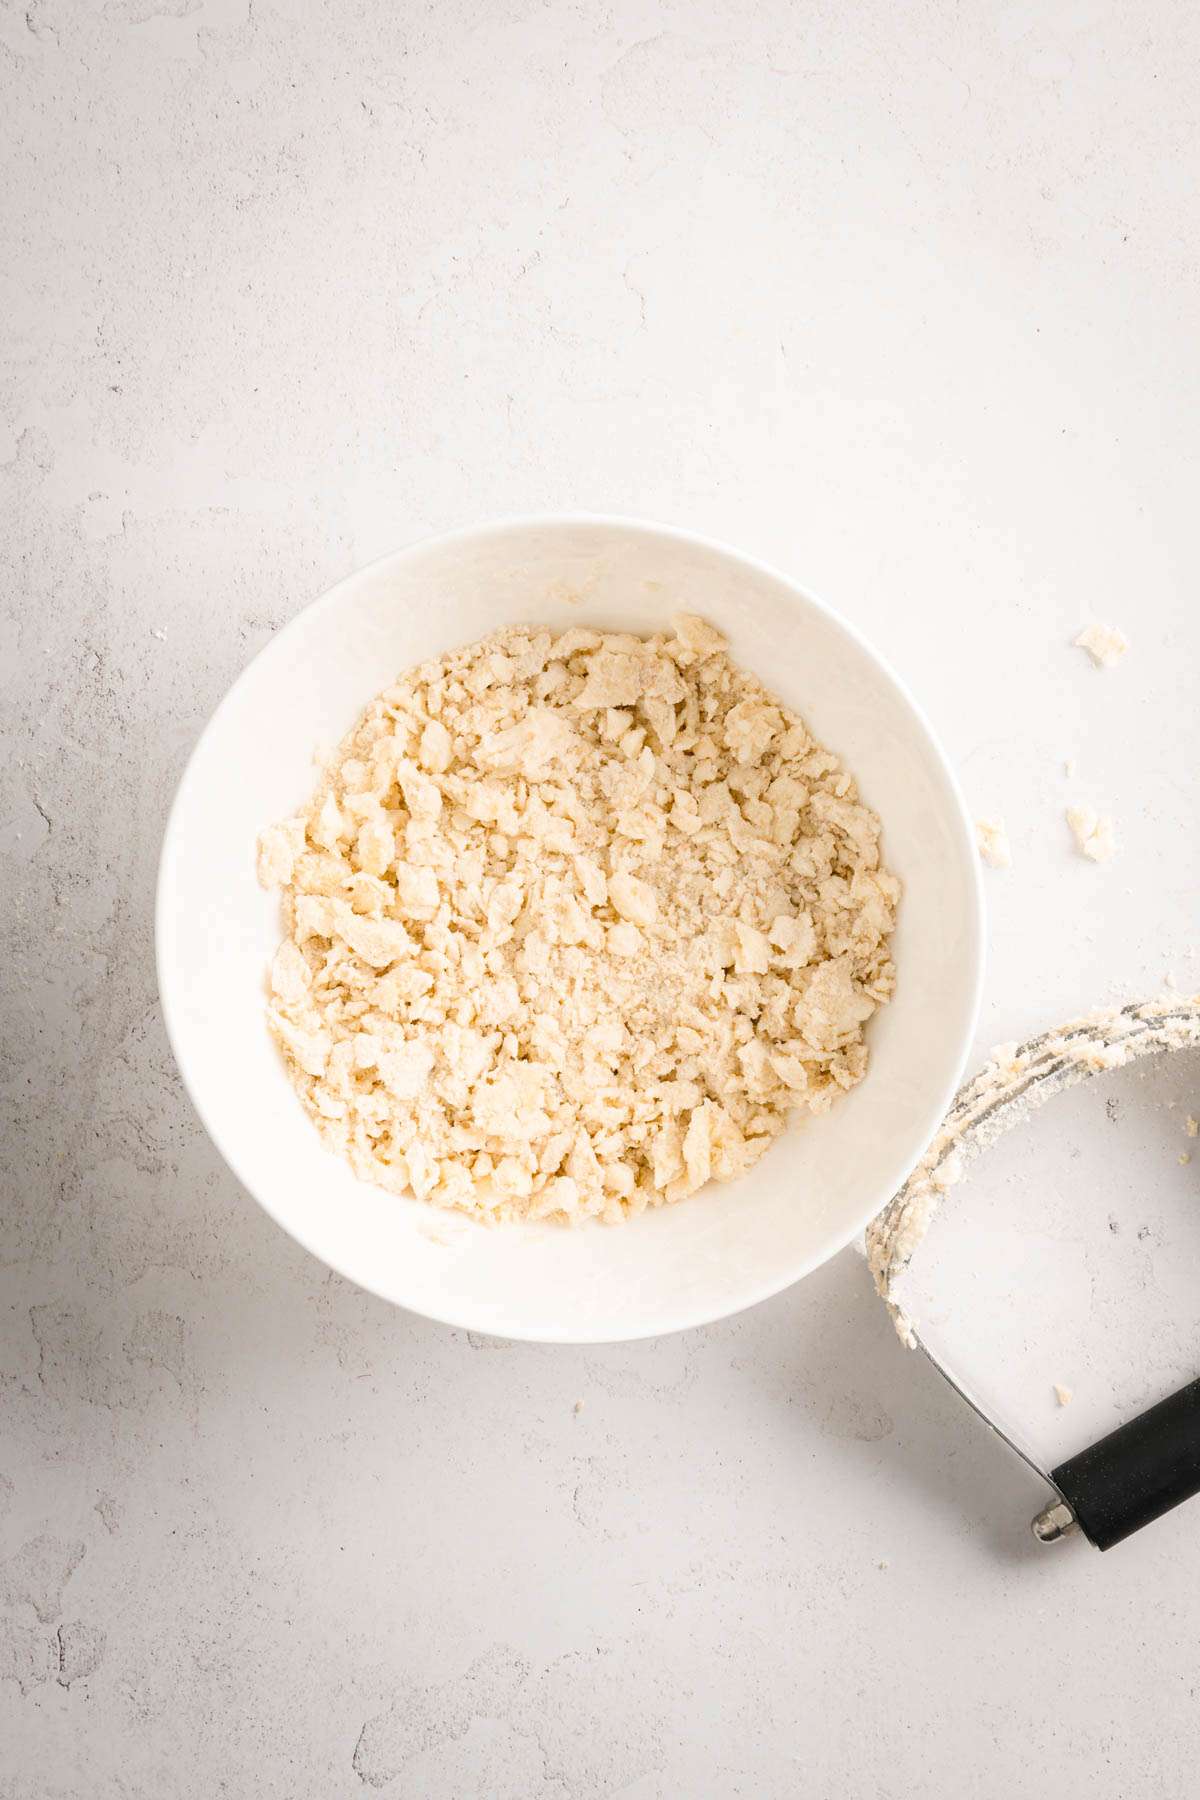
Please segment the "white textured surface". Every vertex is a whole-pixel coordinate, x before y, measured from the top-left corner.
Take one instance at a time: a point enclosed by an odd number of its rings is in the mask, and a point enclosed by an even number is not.
[[[501,1348],[416,1322],[324,1275],[237,1192],[180,1097],[155,1008],[149,929],[153,863],[167,797],[202,717],[271,628],[354,564],[419,532],[502,511],[581,505],[671,518],[781,562],[863,627],[927,701],[980,812],[1006,816],[1015,867],[990,876],[993,954],[984,1044],[1197,971],[1196,698],[1197,262],[1193,110],[1200,28],[1188,5],[615,5],[272,5],[269,0],[23,0],[0,10],[5,255],[0,273],[3,623],[4,1147],[0,1461],[0,1795],[25,1800],[384,1794],[536,1800],[804,1794],[996,1800],[1027,1791],[1178,1797],[1194,1781],[1197,1512],[1184,1509],[1103,1560],[1077,1544],[1038,1554],[1025,1527],[1038,1493],[894,1339],[851,1256],[739,1321],[672,1340],[601,1352]],[[1062,810],[1074,798],[1115,814],[1123,850],[1102,870],[1073,855]],[[1120,624],[1133,644],[1119,670],[1101,673],[1069,641],[1092,615]]]

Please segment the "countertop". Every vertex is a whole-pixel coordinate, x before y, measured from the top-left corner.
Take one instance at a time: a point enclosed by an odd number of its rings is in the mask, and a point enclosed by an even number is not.
[[[1194,117],[1200,14],[1186,4],[648,4],[25,0],[0,12],[5,257],[0,272],[0,635],[4,1194],[0,1252],[0,1785],[2,1800],[299,1800],[366,1793],[443,1800],[788,1799],[997,1800],[1039,1792],[1183,1800],[1199,1760],[1200,1513],[1194,1502],[1103,1558],[1080,1541],[1041,1550],[1027,1532],[1045,1490],[896,1339],[853,1251],[745,1316],[667,1340],[600,1350],[505,1346],[406,1317],[327,1273],[266,1220],[221,1164],[180,1089],[156,1005],[151,900],[163,815],[191,742],[230,680],[275,628],[346,571],[414,536],[501,513],[579,508],[655,517],[715,535],[785,568],[851,618],[910,681],[959,768],[973,810],[1006,818],[1014,867],[988,873],[990,961],[977,1053],[1103,1002],[1200,985],[1196,558],[1200,353]],[[1077,800],[1114,816],[1121,849],[1107,867],[1077,856],[1062,815]],[[1093,617],[1122,626],[1132,646],[1118,669],[1099,672],[1070,640]]]

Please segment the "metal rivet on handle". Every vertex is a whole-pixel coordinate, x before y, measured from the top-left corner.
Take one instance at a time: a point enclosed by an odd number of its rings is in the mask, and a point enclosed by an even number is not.
[[[1070,1506],[1065,1501],[1059,1500],[1043,1509],[1031,1522],[1032,1533],[1041,1543],[1055,1543],[1078,1529],[1078,1521]]]

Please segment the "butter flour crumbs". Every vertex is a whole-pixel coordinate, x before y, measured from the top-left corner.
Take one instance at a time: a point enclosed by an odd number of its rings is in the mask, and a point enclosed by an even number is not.
[[[880,821],[859,799],[853,778],[796,716],[731,661],[723,637],[698,617],[676,614],[671,632],[651,637],[514,626],[414,669],[375,699],[325,765],[309,806],[259,838],[259,880],[282,891],[284,936],[272,965],[267,1019],[300,1097],[324,1138],[366,1181],[485,1218],[619,1219],[748,1171],[793,1116],[821,1114],[867,1071],[866,1023],[895,987],[889,947],[900,886],[880,863]]]

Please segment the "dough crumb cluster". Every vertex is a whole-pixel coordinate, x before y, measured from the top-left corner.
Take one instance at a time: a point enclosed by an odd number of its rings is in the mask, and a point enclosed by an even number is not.
[[[1073,640],[1075,646],[1085,649],[1091,656],[1097,667],[1111,668],[1117,665],[1129,647],[1129,640],[1119,628],[1096,621],[1088,624]]]
[[[1096,862],[1105,862],[1111,859],[1117,849],[1113,822],[1110,817],[1098,815],[1090,806],[1068,808],[1065,815],[1079,851],[1085,857]]]
[[[718,631],[684,613],[660,636],[515,626],[414,669],[378,697],[325,765],[309,808],[260,836],[258,878],[282,893],[285,934],[271,968],[268,1019],[298,1093],[327,1141],[369,1182],[484,1218],[618,1219],[745,1173],[794,1115],[820,1114],[867,1069],[866,1022],[895,988],[889,946],[900,884],[880,863],[880,821],[859,799],[853,779],[798,718],[732,662]]]
[[[989,817],[976,820],[977,840],[980,856],[989,866],[999,869],[1005,869],[1012,866],[1011,846],[1003,819],[999,817]]]

